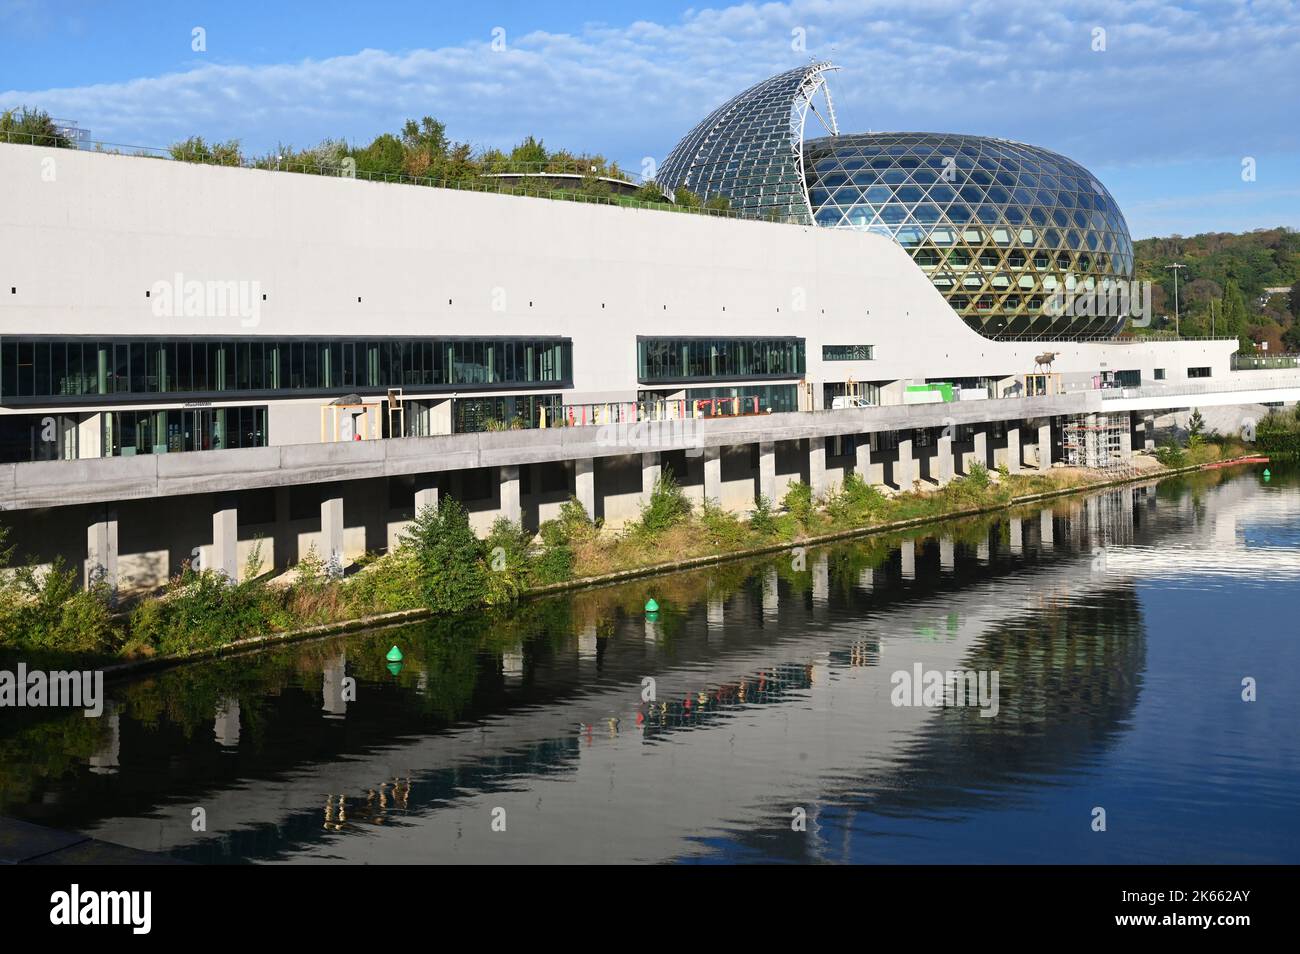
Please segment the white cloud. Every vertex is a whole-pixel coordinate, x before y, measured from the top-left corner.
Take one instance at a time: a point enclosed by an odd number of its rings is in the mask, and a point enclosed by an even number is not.
[[[333,135],[364,141],[412,116],[432,114],[446,122],[453,137],[481,145],[509,145],[530,132],[557,146],[598,150],[632,165],[646,154],[662,158],[681,134],[719,102],[765,76],[813,57],[833,59],[845,68],[831,80],[843,130],[903,129],[969,132],[1029,141],[1061,151],[1088,165],[1297,150],[1300,142],[1289,114],[1300,82],[1300,7],[1276,0],[1246,5],[1211,4],[1200,10],[1155,0],[1053,6],[1030,0],[947,0],[923,5],[911,0],[796,0],[690,11],[676,21],[589,25],[570,33],[507,34],[507,51],[491,53],[487,36],[446,47],[397,53],[369,49],[345,56],[257,66],[212,62],[181,72],[81,88],[0,91],[0,103],[26,103],[81,120],[99,139],[157,146],[191,134],[242,139],[253,152],[269,150],[278,140],[303,147]],[[791,29],[806,29],[807,53],[791,50]],[[1093,27],[1107,30],[1106,52],[1091,50]],[[16,19],[30,16],[27,4],[15,4]]]

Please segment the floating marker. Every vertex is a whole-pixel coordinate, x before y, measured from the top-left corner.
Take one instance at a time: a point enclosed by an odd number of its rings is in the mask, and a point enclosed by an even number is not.
[[[659,609],[658,603],[651,597],[645,604],[645,611],[648,613],[657,613]]]
[[[1263,473],[1263,477],[1265,481],[1271,480],[1271,475],[1270,471],[1267,467]]]
[[[395,661],[388,663],[386,667],[393,676],[398,676],[403,668],[402,663]]]
[[[401,662],[404,657],[399,648],[394,645],[387,653],[386,658],[391,662]]]

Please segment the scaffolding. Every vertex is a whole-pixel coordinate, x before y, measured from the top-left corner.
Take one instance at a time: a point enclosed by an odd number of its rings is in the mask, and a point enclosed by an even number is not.
[[[1062,443],[1064,463],[1069,466],[1105,472],[1108,476],[1119,477],[1137,473],[1132,463],[1130,426],[1127,414],[1090,414],[1071,418],[1065,424]]]

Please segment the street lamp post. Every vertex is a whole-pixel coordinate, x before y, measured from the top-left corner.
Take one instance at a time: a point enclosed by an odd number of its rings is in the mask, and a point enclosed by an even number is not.
[[[1178,290],[1179,278],[1179,271],[1186,268],[1186,264],[1174,263],[1165,267],[1168,270],[1172,270],[1174,277],[1175,309],[1175,331],[1176,337],[1180,337],[1179,298]]]

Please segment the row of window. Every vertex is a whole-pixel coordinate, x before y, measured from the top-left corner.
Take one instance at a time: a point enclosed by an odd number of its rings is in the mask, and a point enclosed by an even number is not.
[[[102,414],[102,456],[127,456],[268,446],[267,406],[225,408],[166,410],[117,411]]]
[[[793,377],[805,373],[805,340],[801,338],[695,338],[637,337],[638,379],[642,383],[724,378]]]
[[[438,388],[568,382],[572,374],[572,341],[552,338],[376,339],[225,339],[175,338],[56,339],[0,338],[0,398],[45,398],[61,396],[291,390],[345,391],[356,388]]]
[[[850,361],[873,360],[874,356],[874,345],[822,345],[822,361]]]
[[[103,413],[99,425],[99,455],[105,457],[268,446],[267,406],[222,408],[122,411]],[[0,415],[0,463],[75,459],[94,452],[93,447],[84,448],[81,415],[45,414]]]
[[[786,385],[744,386],[734,387],[693,388],[686,390],[686,397],[691,400],[738,398],[757,398],[757,409],[759,413],[773,412],[773,413],[798,411],[798,387],[792,384]],[[749,408],[745,407],[744,413],[749,413]]]

